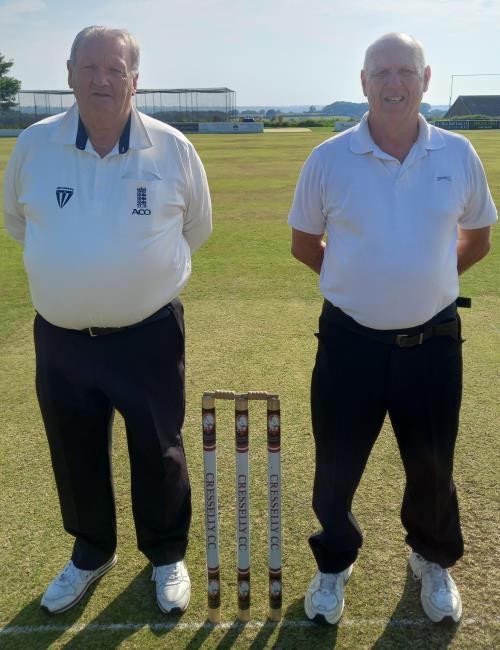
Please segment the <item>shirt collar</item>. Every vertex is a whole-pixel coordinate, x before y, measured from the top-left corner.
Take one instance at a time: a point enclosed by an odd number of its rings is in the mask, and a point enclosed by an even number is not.
[[[416,142],[424,149],[429,150],[437,150],[445,147],[446,145],[441,131],[435,127],[431,126],[421,114],[419,114],[419,135]]]
[[[54,133],[51,140],[60,144],[73,145],[81,150],[85,150],[87,143],[87,135],[85,127],[80,118],[77,102],[66,112]],[[118,142],[114,149],[115,153],[124,154],[130,149],[145,149],[153,146],[139,112],[133,107],[131,113]]]
[[[349,145],[351,151],[356,154],[361,154],[372,153],[378,157],[387,158],[392,158],[380,149],[373,140],[369,129],[367,112],[363,116],[359,124],[352,128]],[[445,147],[445,142],[439,130],[430,126],[420,113],[418,117],[419,132],[415,145],[423,151],[426,150],[440,149]]]

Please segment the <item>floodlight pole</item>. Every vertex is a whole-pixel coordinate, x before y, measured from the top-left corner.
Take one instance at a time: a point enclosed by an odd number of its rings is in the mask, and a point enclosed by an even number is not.
[[[455,75],[451,75],[451,84],[450,91],[449,104],[448,111],[450,110],[451,106],[452,98],[453,84]]]

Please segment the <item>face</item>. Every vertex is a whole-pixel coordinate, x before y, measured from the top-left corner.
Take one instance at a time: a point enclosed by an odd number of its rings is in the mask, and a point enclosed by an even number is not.
[[[130,55],[127,47],[121,39],[113,36],[98,35],[84,40],[77,51],[75,64],[68,62],[68,84],[73,89],[83,120],[91,120],[93,124],[102,124],[107,126],[114,123],[121,124],[126,121],[131,108],[131,98],[135,94],[137,83],[137,74],[130,73]]]
[[[397,121],[411,120],[416,121],[423,93],[427,90],[430,78],[430,67],[426,67],[423,73],[419,70],[415,51],[410,45],[399,41],[387,41],[375,49],[370,56],[365,69],[361,74],[363,92],[368,99],[370,111],[370,120]]]

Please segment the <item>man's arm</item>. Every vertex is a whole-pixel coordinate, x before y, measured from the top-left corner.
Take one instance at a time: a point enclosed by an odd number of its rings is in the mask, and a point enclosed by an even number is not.
[[[188,165],[189,199],[186,212],[184,216],[183,234],[189,245],[192,254],[204,243],[209,236],[212,230],[212,220],[211,201],[207,178],[202,162],[197,153],[192,146],[188,148]]]
[[[320,273],[323,262],[326,244],[323,240],[323,235],[319,235],[311,234],[292,228],[292,237],[291,252],[294,257],[306,265],[318,274]]]
[[[490,226],[474,229],[465,229],[458,227],[457,258],[457,263],[458,273],[462,274],[470,268],[477,262],[487,255],[490,249]]]
[[[18,182],[20,161],[19,146],[16,142],[16,146],[10,157],[4,176],[4,187],[3,202],[4,224],[6,229],[12,238],[16,240],[22,245],[24,245],[26,223],[23,208],[18,202],[19,186]]]

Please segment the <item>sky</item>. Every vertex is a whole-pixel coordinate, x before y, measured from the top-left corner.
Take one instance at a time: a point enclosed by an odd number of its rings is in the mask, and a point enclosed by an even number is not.
[[[430,87],[423,100],[434,105],[448,105],[453,75],[497,74],[493,76],[454,76],[452,100],[461,94],[500,94],[500,0],[252,0],[87,0],[76,3],[69,0],[0,0],[0,53],[15,62],[9,74],[21,80],[23,89],[67,89],[66,62],[74,36],[81,28],[93,24],[127,28],[136,36],[141,46],[139,88],[229,87],[237,92],[237,105],[284,105],[313,104],[320,107],[333,101],[364,101],[359,78],[366,47],[382,34],[394,31],[407,32],[423,43],[432,72]]]

